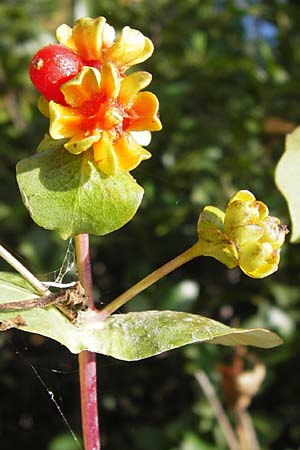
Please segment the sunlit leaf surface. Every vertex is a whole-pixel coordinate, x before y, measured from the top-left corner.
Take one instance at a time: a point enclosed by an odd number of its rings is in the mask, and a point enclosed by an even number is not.
[[[132,218],[139,206],[143,196],[143,190],[128,172],[119,172],[113,176],[105,176],[95,165],[90,151],[77,155],[73,155],[64,149],[63,145],[64,141],[54,142],[46,138],[43,145],[40,145],[38,153],[17,163],[17,179],[24,203],[34,221],[44,228],[56,231],[65,239],[76,234],[85,233],[103,235],[120,228]]]
[[[82,313],[76,324],[71,323],[61,312],[52,306],[44,309],[36,308],[18,312],[26,322],[26,326],[19,327],[23,330],[40,334],[56,340],[67,347],[72,353],[78,353],[83,350],[88,350],[128,361],[139,360],[192,343],[206,342],[211,344],[234,345],[250,345],[265,348],[269,348],[279,345],[282,341],[275,333],[262,329],[247,329],[231,328],[211,319],[188,313],[173,311],[154,311],[136,312],[125,314],[116,314],[107,318],[103,321],[97,320],[97,314],[90,311]],[[18,275],[2,274],[0,288],[0,303],[29,298],[36,296],[26,285],[22,284],[22,279]],[[5,321],[17,316],[15,311],[0,312],[0,320]]]
[[[292,223],[292,229],[291,242],[300,242],[300,161],[300,127],[297,127],[292,133],[287,135],[285,152],[283,154],[277,166],[275,179],[278,187],[281,191],[287,200]]]

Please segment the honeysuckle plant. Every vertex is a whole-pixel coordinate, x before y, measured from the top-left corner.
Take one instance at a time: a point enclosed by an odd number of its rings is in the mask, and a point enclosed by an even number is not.
[[[72,27],[61,25],[57,30],[58,43],[41,48],[33,57],[30,66],[30,75],[34,84],[42,95],[38,102],[39,109],[49,120],[49,130],[42,140],[35,154],[17,163],[17,179],[23,201],[32,218],[39,226],[58,232],[63,239],[73,237],[75,242],[78,282],[73,286],[53,292],[30,272],[1,245],[0,254],[18,273],[0,273],[0,330],[14,327],[27,332],[34,332],[58,341],[79,356],[84,444],[86,450],[100,450],[98,421],[95,354],[99,353],[128,361],[140,360],[187,344],[205,342],[209,344],[246,345],[269,348],[279,345],[282,341],[275,333],[261,328],[250,329],[232,328],[209,318],[183,312],[169,311],[150,311],[113,314],[122,306],[149,286],[191,259],[202,256],[211,256],[231,269],[238,265],[244,273],[254,278],[266,277],[278,269],[280,253],[287,231],[277,218],[270,216],[267,206],[246,190],[239,191],[230,199],[225,212],[214,206],[206,206],[200,213],[194,245],[155,271],[99,310],[95,309],[89,252],[89,234],[100,236],[119,229],[135,215],[143,196],[143,190],[129,173],[152,154],[143,147],[149,145],[152,131],[161,130],[157,98],[153,93],[143,90],[151,83],[151,73],[135,70],[126,76],[127,69],[146,60],[153,52],[152,42],[140,32],[125,26],[117,36],[113,27],[103,17],[79,19]]]

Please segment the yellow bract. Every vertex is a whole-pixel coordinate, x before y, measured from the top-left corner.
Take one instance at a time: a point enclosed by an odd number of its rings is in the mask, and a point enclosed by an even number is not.
[[[129,67],[142,62],[149,58],[153,52],[153,45],[150,39],[146,37],[139,31],[131,28],[127,26],[122,29],[119,35],[115,39],[115,31],[113,27],[107,24],[105,17],[99,17],[94,19],[86,17],[78,20],[72,28],[65,24],[58,27],[56,34],[58,41],[62,44],[76,51],[86,63],[91,62],[96,63],[98,68],[107,61],[113,62],[121,72],[125,72]]]

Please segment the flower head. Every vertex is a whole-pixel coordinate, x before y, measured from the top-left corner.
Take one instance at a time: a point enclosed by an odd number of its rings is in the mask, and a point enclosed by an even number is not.
[[[77,52],[82,59],[85,65],[100,68],[104,63],[109,61],[114,63],[118,68],[120,73],[124,73],[129,67],[142,62],[149,58],[153,52],[153,45],[150,39],[144,36],[140,31],[133,29],[128,26],[124,27],[116,39],[114,28],[107,23],[105,17],[91,18],[85,17],[76,21],[73,28],[64,24],[59,27],[56,32],[57,40],[62,44]]]
[[[66,106],[50,101],[49,106],[50,125],[49,130],[52,139],[59,139],[68,138],[65,148],[73,154],[79,154],[93,147],[94,159],[99,168],[107,175],[114,175],[118,170],[129,171],[133,169],[144,159],[150,158],[151,154],[141,146],[149,143],[151,137],[150,131],[161,130],[161,123],[158,117],[158,101],[155,95],[150,92],[139,92],[151,82],[151,75],[146,72],[135,72],[122,79],[115,64],[111,62],[107,62],[102,65],[101,70],[93,67],[86,67],[74,78],[61,86],[61,90],[64,96]],[[44,104],[41,109],[46,109]]]
[[[280,220],[275,217],[269,216],[269,210],[265,204],[256,200],[254,195],[250,191],[242,190],[237,193],[230,199],[225,213],[224,226],[224,233],[235,243],[238,248],[239,256],[239,266],[248,276],[256,278],[263,278],[275,272],[278,268],[280,256],[280,249],[284,242],[287,232],[287,228],[280,224]]]
[[[204,208],[200,215],[198,223],[198,231],[200,242],[205,242],[206,254],[214,257],[224,263],[231,268],[239,265],[242,271],[252,278],[263,278],[275,272],[278,268],[280,256],[280,249],[284,242],[287,229],[284,225],[281,225],[278,218],[270,216],[267,206],[263,202],[257,201],[252,193],[246,190],[241,190],[234,195],[229,201],[225,213],[217,208],[210,206]]]
[[[129,67],[139,63],[150,57],[153,51],[153,43],[140,32],[125,26],[115,39],[115,29],[106,23],[104,16],[94,19],[86,17],[76,21],[73,28],[62,24],[57,30],[58,44],[47,46],[39,50],[32,60],[30,67],[30,73],[33,83],[43,95],[39,100],[39,108],[43,114],[50,117],[49,134],[54,139],[68,139],[64,147],[73,154],[80,154],[92,147],[96,164],[106,175],[114,175],[118,170],[131,171],[144,159],[150,158],[151,154],[141,146],[148,145],[151,139],[150,131],[161,130],[161,123],[158,117],[158,101],[155,95],[150,92],[139,92],[151,82],[151,75],[146,72],[135,72],[125,77],[125,72]]]

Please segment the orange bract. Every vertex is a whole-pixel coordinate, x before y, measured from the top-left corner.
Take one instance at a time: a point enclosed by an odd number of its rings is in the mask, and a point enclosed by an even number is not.
[[[129,67],[142,62],[149,58],[153,52],[153,45],[150,39],[146,37],[139,31],[131,28],[127,26],[122,29],[119,35],[115,39],[115,31],[113,27],[106,23],[105,17],[99,17],[94,19],[86,17],[76,21],[73,28],[64,24],[57,28],[56,35],[59,42],[77,52],[83,60],[85,65],[93,66],[99,68],[107,61],[113,62],[122,74]]]
[[[151,82],[151,75],[146,72],[136,72],[124,78],[120,77],[118,69],[114,63],[106,62],[102,66],[100,71],[93,67],[86,67],[74,78],[60,87],[68,106],[63,105],[50,101],[49,106],[50,124],[49,131],[52,138],[57,139],[70,138],[64,147],[72,153],[79,154],[93,147],[95,161],[99,168],[107,175],[114,175],[118,170],[129,171],[137,167],[142,160],[150,158],[151,154],[141,146],[149,143],[149,131],[156,131],[161,129],[161,123],[158,117],[158,101],[155,95],[150,92],[139,92]]]

